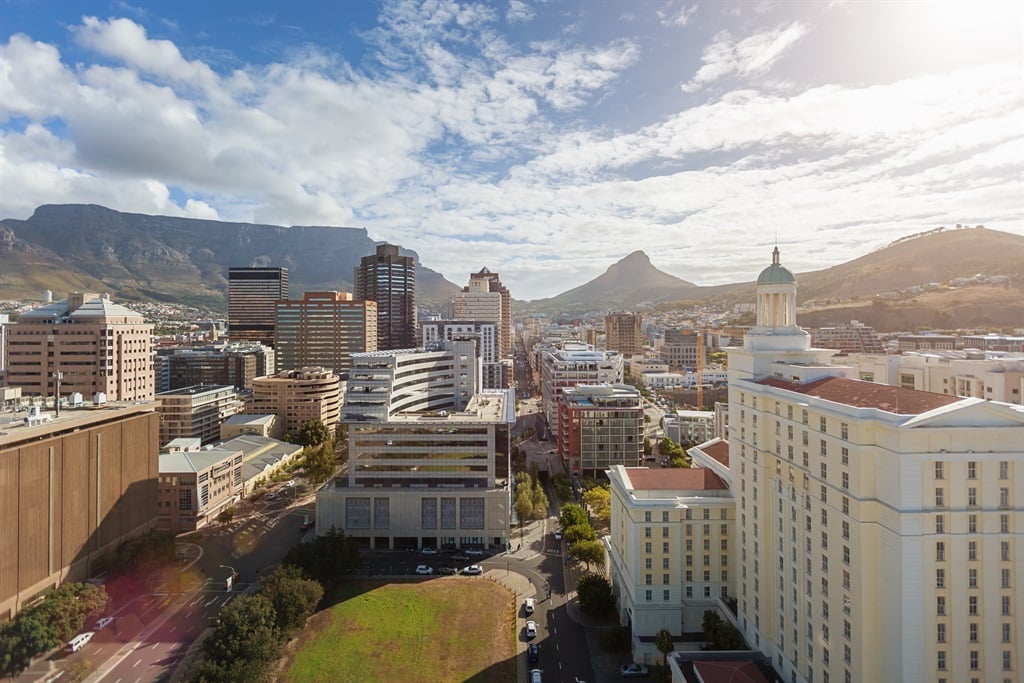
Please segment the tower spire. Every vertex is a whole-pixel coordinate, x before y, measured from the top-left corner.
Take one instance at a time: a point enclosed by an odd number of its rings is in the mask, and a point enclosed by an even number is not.
[[[780,251],[777,245],[773,248],[772,257],[772,265],[780,265]]]

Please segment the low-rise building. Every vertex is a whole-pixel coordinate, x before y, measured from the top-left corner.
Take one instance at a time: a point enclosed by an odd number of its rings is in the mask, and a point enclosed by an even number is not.
[[[243,495],[248,496],[261,486],[269,482],[271,478],[296,461],[303,451],[302,446],[255,434],[244,434],[226,440],[216,445],[217,448],[225,450],[237,450],[243,453],[242,473],[243,483]]]
[[[564,389],[559,405],[558,422],[558,451],[566,470],[576,476],[599,477],[612,465],[638,466],[643,457],[644,415],[640,392],[634,386],[622,384],[581,385]]]
[[[273,438],[282,438],[284,434],[284,422],[277,414],[248,414],[242,413],[230,417],[222,423],[220,430],[220,440],[224,441],[242,435],[250,434]]]
[[[664,427],[665,435],[677,444],[695,444],[707,441],[715,437],[715,411],[681,410],[671,413],[666,413],[664,417]]]
[[[243,491],[242,465],[243,453],[239,450],[212,447],[202,448],[200,438],[171,440],[165,447],[159,458],[159,471],[157,528],[175,534],[194,531],[205,526],[219,514],[241,499]]]

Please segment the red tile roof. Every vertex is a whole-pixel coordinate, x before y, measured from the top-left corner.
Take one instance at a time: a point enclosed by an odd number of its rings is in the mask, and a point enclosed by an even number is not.
[[[729,445],[727,441],[722,440],[714,443],[709,446],[701,448],[702,451],[709,456],[727,467],[729,466]]]
[[[744,662],[738,661],[695,661],[693,665],[695,670],[705,683],[770,683],[755,663],[748,661]]]
[[[728,488],[721,478],[708,468],[665,468],[659,469],[637,468],[626,468],[626,472],[634,490],[724,490]]]
[[[827,377],[802,384],[778,378],[767,378],[760,380],[758,384],[775,387],[841,404],[862,408],[873,408],[897,414],[908,415],[916,415],[960,401],[959,397],[892,386],[870,382],[839,377]]]

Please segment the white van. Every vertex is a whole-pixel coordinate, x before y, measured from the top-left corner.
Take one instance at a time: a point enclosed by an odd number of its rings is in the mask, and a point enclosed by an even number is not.
[[[78,634],[67,643],[66,648],[67,652],[76,652],[91,640],[95,632],[89,631]]]

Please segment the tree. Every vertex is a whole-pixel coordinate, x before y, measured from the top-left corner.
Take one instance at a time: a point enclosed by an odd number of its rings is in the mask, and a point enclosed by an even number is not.
[[[643,445],[643,452],[644,456],[648,456],[652,455],[653,451],[653,445],[650,438],[645,435]]]
[[[583,496],[583,501],[590,509],[593,515],[606,524],[610,521],[610,486],[597,486],[588,490]]]
[[[609,615],[615,608],[615,598],[610,584],[605,577],[594,574],[586,574],[577,581],[576,589],[579,600],[580,608],[584,613],[597,617],[603,617]]]
[[[329,480],[336,473],[337,462],[333,440],[329,439],[319,444],[305,447],[305,452],[304,462],[307,478],[314,488]]]
[[[277,567],[272,574],[264,578],[262,594],[270,600],[276,613],[276,624],[283,634],[287,634],[302,628],[308,618],[312,614],[323,595],[323,587],[316,581],[308,578],[301,568],[291,565],[282,564]]]
[[[327,441],[332,437],[329,430],[320,419],[311,419],[303,424],[298,435],[298,444],[308,447],[321,444]]]
[[[276,613],[270,600],[261,594],[240,596],[220,611],[220,623],[209,637],[203,641],[201,649],[207,661],[212,665],[202,680],[214,681],[225,680],[266,680],[269,673],[269,664],[279,657],[281,632],[277,625]],[[224,679],[211,674],[230,673],[229,678]]]
[[[600,541],[594,540],[582,540],[570,546],[570,554],[577,560],[585,563],[588,571],[590,568],[590,564],[593,563],[599,566],[604,566],[604,545]]]
[[[663,655],[663,666],[667,666],[667,655],[674,651],[674,643],[672,635],[667,629],[662,629],[655,635],[655,643],[656,647]]]
[[[343,533],[332,527],[327,533],[316,537],[312,542],[295,544],[285,556],[281,563],[299,567],[311,578],[325,584],[350,572],[360,564],[359,547]]]
[[[73,582],[64,584],[47,592],[46,599],[38,607],[40,615],[53,632],[55,638],[61,642],[68,640],[81,630],[86,621],[101,614],[109,601],[105,589],[91,584]]]
[[[586,512],[582,506],[574,503],[565,504],[561,509],[560,520],[562,527],[566,529],[573,526],[581,524],[589,524]]]
[[[738,650],[746,648],[741,634],[732,624],[722,619],[716,611],[708,610],[703,613],[702,627],[708,643],[703,649],[710,650]]]
[[[529,487],[525,487],[521,484],[517,484],[517,488],[515,502],[514,501],[515,510],[521,526],[532,518],[533,506],[533,502]]]
[[[593,529],[588,523],[577,524],[567,528],[564,531],[564,537],[567,543],[571,546],[581,541],[591,541],[596,540],[596,534]]]
[[[532,518],[539,519],[546,517],[549,504],[548,498],[542,486],[535,477],[531,491],[532,499]]]

